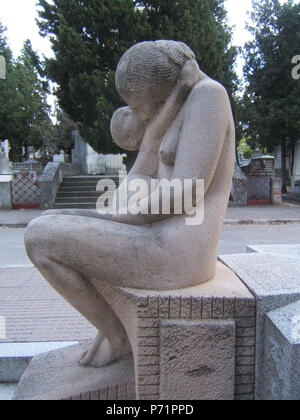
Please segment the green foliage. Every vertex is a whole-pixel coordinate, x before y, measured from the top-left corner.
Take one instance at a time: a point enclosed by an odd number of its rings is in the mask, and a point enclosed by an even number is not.
[[[143,12],[142,16],[143,20],[144,34],[144,38],[149,40],[162,39],[172,39],[184,42],[191,47],[194,52],[202,70],[212,77],[223,83],[231,94],[237,89],[234,83],[237,79],[233,69],[233,65],[237,52],[236,48],[229,45],[231,41],[232,34],[230,29],[227,24],[227,15],[224,6],[224,0],[197,0],[193,1],[187,0],[176,1],[170,0],[154,0],[152,1],[136,1],[137,5],[142,8]]]
[[[243,153],[244,158],[246,159],[250,159],[254,151],[248,143],[248,139],[246,138],[242,138],[239,143],[238,147],[238,151]]]
[[[70,155],[72,150],[74,147],[74,141],[72,133],[77,127],[75,123],[68,117],[68,115],[57,107],[56,106],[55,118],[57,123],[47,122],[41,128],[41,134],[43,138],[44,153],[47,157],[47,160],[51,160],[54,154],[58,153],[62,150],[68,155]]]
[[[187,43],[195,52],[202,70],[223,83],[232,97],[236,89],[236,78],[232,67],[236,53],[235,48],[230,47],[231,33],[226,23],[226,13],[224,7],[224,0],[160,0],[148,1],[112,0],[40,0],[39,24],[41,35],[50,37],[55,58],[46,61],[46,67],[49,77],[58,84],[57,93],[60,107],[77,123],[84,139],[97,151],[103,153],[112,153],[120,151],[112,142],[109,128],[112,112],[123,104],[115,89],[114,81],[117,64],[123,53],[135,43],[146,40],[167,39],[180,40]]]
[[[79,123],[79,127],[83,136],[95,150],[106,152],[119,150],[112,145],[109,129],[110,118],[115,108],[122,104],[121,100],[115,90],[114,83],[114,71],[120,57],[126,50],[130,46],[136,42],[139,23],[139,14],[135,13],[133,0],[115,0],[111,1],[87,0],[55,0],[52,4],[45,0],[40,0],[41,7],[39,24],[42,35],[51,37],[55,59],[46,60],[47,70],[50,78],[57,83],[58,87],[56,92],[60,107],[75,121]]]
[[[300,138],[300,81],[292,79],[292,57],[300,54],[300,5],[290,1],[283,5],[277,0],[253,1],[254,10],[252,16],[253,26],[248,26],[254,37],[254,41],[246,44],[245,49],[246,64],[245,69],[245,77],[248,83],[244,98],[244,104],[243,119],[247,128],[246,133],[250,136],[252,145],[259,144],[273,152],[275,146],[281,143],[285,144],[287,138],[292,142]]]
[[[38,61],[38,57],[32,49],[30,41],[26,41],[20,57],[14,62],[11,51],[7,45],[4,33],[4,29],[0,24],[0,55],[4,55],[6,59],[7,69],[6,80],[0,80],[0,140],[9,139],[11,148],[10,153],[11,160],[18,161],[22,158],[22,147],[34,146],[37,150],[42,147],[42,139],[40,127],[45,121],[49,121],[48,113],[49,109],[46,98],[47,92],[47,83],[39,77],[37,66]]]

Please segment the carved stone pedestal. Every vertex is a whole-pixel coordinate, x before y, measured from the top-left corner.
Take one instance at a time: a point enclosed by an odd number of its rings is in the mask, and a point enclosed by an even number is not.
[[[64,388],[64,393],[58,395],[59,382],[56,388],[43,392],[43,398],[68,399],[129,399],[135,397],[139,400],[217,400],[254,399],[254,382],[256,307],[255,299],[234,273],[222,264],[218,263],[217,273],[213,281],[188,289],[166,292],[137,290],[116,288],[106,283],[101,284],[101,292],[117,314],[126,329],[133,350],[134,370],[132,360],[123,361],[103,369],[78,368],[77,361],[81,358],[77,346],[70,357],[66,349],[60,372],[61,377],[65,376],[64,366],[77,366],[76,374],[72,373],[73,391],[71,387]],[[40,356],[40,383],[47,382],[53,373],[58,371],[58,365],[53,361],[61,358],[58,351],[46,356]],[[35,358],[20,383],[18,397],[22,399],[27,396],[20,390],[25,387],[28,392],[39,374]],[[51,379],[50,383],[53,388],[55,380]],[[43,357],[48,363],[41,363]],[[29,372],[35,369],[34,376]],[[135,393],[132,388],[135,381]],[[35,397],[31,391],[31,398]],[[82,383],[82,374],[85,379]]]

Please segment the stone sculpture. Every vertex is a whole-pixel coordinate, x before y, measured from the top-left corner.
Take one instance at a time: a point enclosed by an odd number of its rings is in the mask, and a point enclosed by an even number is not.
[[[111,129],[115,142],[126,150],[139,150],[137,160],[127,179],[141,178],[149,182],[153,179],[204,180],[205,192],[200,201],[193,203],[196,208],[204,203],[205,213],[204,222],[197,226],[186,226],[186,215],[171,214],[117,214],[104,217],[96,211],[75,210],[49,211],[29,225],[25,239],[28,255],[49,283],[71,304],[99,330],[99,334],[91,348],[81,359],[81,365],[98,367],[105,366],[130,354],[131,348],[125,328],[100,292],[99,283],[104,281],[120,287],[151,290],[170,290],[188,288],[211,280],[216,273],[217,247],[230,192],[234,162],[234,126],[229,99],[224,87],[210,78],[200,70],[192,51],[183,43],[171,41],[142,42],[129,49],[121,59],[116,74],[116,88],[128,106],[117,111],[113,116]]]

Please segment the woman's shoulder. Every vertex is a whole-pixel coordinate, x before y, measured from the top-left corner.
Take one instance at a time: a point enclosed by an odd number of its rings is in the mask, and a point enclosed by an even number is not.
[[[230,100],[226,90],[224,86],[218,82],[208,77],[207,77],[197,83],[192,90],[186,102],[186,109],[190,109],[201,110],[208,107],[211,109],[220,110],[231,113],[231,109]]]
[[[212,97],[216,97],[219,99],[220,97],[227,98],[229,97],[225,88],[222,84],[217,81],[210,78],[210,77],[206,76],[205,78],[201,80],[196,84],[191,92],[192,96],[196,97],[200,95],[203,99],[203,95]]]

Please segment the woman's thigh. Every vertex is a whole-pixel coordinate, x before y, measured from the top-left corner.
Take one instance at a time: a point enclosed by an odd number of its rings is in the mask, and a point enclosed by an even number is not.
[[[28,252],[35,263],[40,259],[46,258],[54,261],[80,273],[86,277],[92,277],[101,281],[107,281],[119,286],[137,288],[152,288],[162,275],[166,251],[162,247],[159,237],[155,230],[148,226],[146,227],[128,225],[97,219],[67,215],[46,215],[35,220],[30,224],[26,233],[25,240]]]

